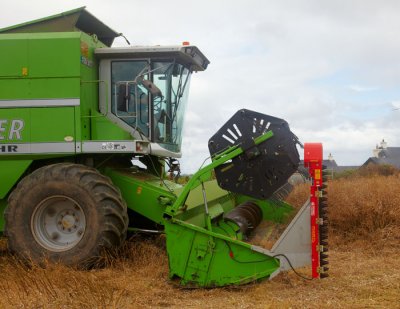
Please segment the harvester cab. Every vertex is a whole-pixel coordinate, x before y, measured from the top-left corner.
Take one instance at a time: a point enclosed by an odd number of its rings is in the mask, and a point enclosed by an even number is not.
[[[167,179],[165,171],[165,161],[170,165],[170,171],[179,173],[179,164],[175,159],[181,156],[182,132],[191,74],[206,69],[210,62],[197,47],[185,44],[178,46],[157,46],[111,47],[114,39],[120,35],[82,8],[0,30],[0,208],[5,220],[0,220],[0,228],[8,238],[9,249],[23,259],[40,263],[45,260],[86,267],[97,263],[103,252],[122,246],[128,231],[165,233],[171,278],[177,279],[181,285],[207,287],[241,284],[264,278],[271,278],[282,270],[311,265],[314,278],[326,276],[327,215],[321,144],[305,145],[305,162],[311,180],[310,199],[297,211],[283,200],[291,186],[286,182],[299,166],[298,140],[285,120],[245,109],[239,110],[209,141],[210,163],[199,169],[184,186]],[[143,166],[132,165],[132,158],[140,159]]]
[[[181,156],[182,130],[185,110],[187,104],[191,73],[198,71],[202,71],[206,69],[209,62],[197,47],[187,45],[164,47],[166,46],[115,48],[99,48],[94,51],[99,60],[99,78],[104,82],[100,84],[100,111],[106,115],[113,122],[130,133],[135,140],[142,141],[143,154],[151,154],[157,156],[177,158]]]

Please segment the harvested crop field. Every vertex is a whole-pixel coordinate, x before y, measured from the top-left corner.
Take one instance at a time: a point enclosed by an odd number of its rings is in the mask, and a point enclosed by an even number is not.
[[[400,176],[395,173],[385,176],[372,173],[366,176],[354,175],[350,177],[330,181],[328,189],[330,212],[330,246],[329,257],[330,277],[326,279],[309,281],[300,278],[292,272],[282,273],[272,280],[236,287],[209,289],[183,289],[168,281],[168,265],[163,236],[152,238],[137,236],[133,237],[120,252],[117,259],[110,261],[108,267],[89,271],[80,271],[58,265],[49,265],[45,268],[24,266],[7,253],[5,240],[2,240],[0,263],[2,274],[0,278],[0,308],[159,308],[163,307],[212,308],[230,307],[237,308],[400,308],[400,189]],[[298,186],[288,199],[294,204],[302,204],[307,191],[306,186]],[[309,276],[310,269],[300,269],[302,275]]]

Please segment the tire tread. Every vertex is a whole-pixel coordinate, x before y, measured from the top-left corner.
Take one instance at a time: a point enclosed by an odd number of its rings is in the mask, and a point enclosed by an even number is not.
[[[98,227],[98,241],[94,247],[90,252],[91,257],[86,257],[81,261],[86,263],[86,260],[100,256],[103,251],[120,247],[126,239],[128,224],[127,206],[121,195],[120,190],[114,186],[110,178],[99,173],[96,169],[79,164],[67,163],[58,163],[40,168],[36,170],[22,179],[10,195],[8,199],[8,205],[4,213],[5,223],[5,234],[8,238],[9,248],[11,252],[23,257],[25,253],[20,251],[20,245],[14,241],[14,235],[19,232],[17,227],[19,223],[14,220],[16,210],[21,199],[32,188],[33,184],[43,183],[44,184],[50,181],[71,182],[78,185],[88,193],[94,201],[98,212],[103,218],[104,224]]]

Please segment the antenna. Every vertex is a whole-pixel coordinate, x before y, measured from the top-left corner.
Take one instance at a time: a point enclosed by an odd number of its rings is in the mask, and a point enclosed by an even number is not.
[[[123,37],[129,46],[130,45],[131,45],[129,41],[123,34],[124,33],[119,33],[118,36]]]

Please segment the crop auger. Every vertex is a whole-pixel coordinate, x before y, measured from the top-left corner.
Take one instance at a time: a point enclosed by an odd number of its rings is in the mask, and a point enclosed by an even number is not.
[[[311,264],[313,278],[327,276],[327,221],[325,187],[323,176],[321,144],[305,144],[304,166],[308,168],[311,181],[310,200],[294,215],[294,209],[282,200],[288,192],[288,178],[298,169],[299,155],[296,146],[299,142],[284,120],[245,109],[239,110],[209,141],[210,163],[196,172],[184,187],[166,178],[165,162],[171,174],[179,174],[179,164],[176,159],[181,156],[182,129],[191,73],[206,70],[209,61],[198,48],[186,43],[180,46],[154,46],[110,47],[114,39],[120,35],[82,8],[0,30],[0,211],[4,214],[5,222],[0,221],[0,228],[8,238],[9,249],[23,259],[39,263],[46,259],[80,267],[91,267],[105,250],[120,247],[129,231],[165,232],[171,278],[186,286],[209,287],[242,284],[264,278],[271,278],[281,271]],[[261,245],[262,241],[277,240],[273,245]],[[261,239],[260,245],[255,244],[255,235]]]

